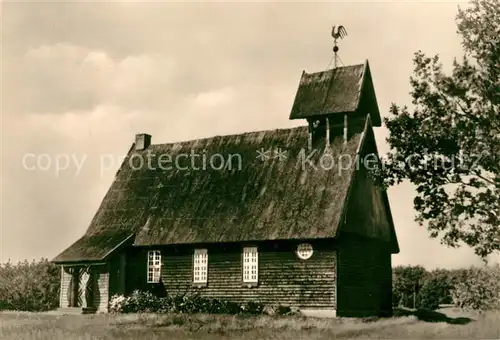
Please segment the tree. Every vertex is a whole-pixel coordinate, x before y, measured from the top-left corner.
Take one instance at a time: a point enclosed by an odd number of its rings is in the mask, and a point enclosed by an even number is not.
[[[383,120],[390,132],[388,139],[390,151],[378,175],[383,176],[384,185],[389,186],[408,180],[416,186],[417,195],[414,199],[414,207],[417,213],[416,220],[420,225],[425,225],[433,238],[439,237],[444,244],[457,248],[462,242],[473,248],[476,254],[484,258],[500,249],[500,53],[500,2],[496,0],[473,0],[466,10],[459,9],[457,17],[458,34],[462,37],[464,57],[453,62],[451,75],[445,74],[438,55],[428,58],[421,50],[414,54],[414,73],[410,79],[413,109],[392,104],[390,111],[393,115]]]
[[[424,280],[424,282],[417,298],[417,307],[422,309],[422,308],[434,310],[438,308],[442,304],[448,304],[452,303],[452,297],[451,292],[453,288],[452,277],[452,272],[444,269],[436,269],[428,273]]]
[[[393,306],[401,306],[415,308],[416,306],[416,298],[427,274],[425,268],[421,266],[397,266],[393,268]]]
[[[465,280],[458,281],[454,286],[452,293],[453,300],[456,305],[461,308],[479,310],[486,310],[491,309],[498,310],[500,307],[500,265],[496,264],[497,265],[482,268],[472,267],[465,271],[467,275]]]
[[[8,309],[11,310],[36,311],[44,311],[53,309],[57,307],[59,303],[60,273],[60,268],[43,257],[40,261],[29,262],[26,260],[15,265],[8,262],[5,264],[0,264],[0,310]]]

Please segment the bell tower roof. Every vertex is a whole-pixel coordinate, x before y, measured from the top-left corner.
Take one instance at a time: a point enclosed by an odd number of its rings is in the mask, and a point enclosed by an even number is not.
[[[325,71],[313,73],[307,73],[303,71],[290,115],[290,119],[312,119],[327,115],[334,116],[340,114],[344,114],[356,116],[360,114],[365,116],[369,113],[373,126],[381,126],[381,120],[368,61],[367,59],[364,64],[336,67]]]

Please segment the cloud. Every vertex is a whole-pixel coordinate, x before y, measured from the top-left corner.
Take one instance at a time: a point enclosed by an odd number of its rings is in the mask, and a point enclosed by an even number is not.
[[[31,48],[26,52],[25,56],[29,59],[33,60],[38,59],[46,59],[67,60],[74,61],[80,58],[88,52],[85,48],[78,46],[70,44],[62,43],[58,43],[53,45],[46,45],[40,46],[36,48]]]
[[[7,76],[13,86],[7,89],[6,101],[7,111],[14,108],[24,113],[29,112],[43,113],[52,112],[65,112],[69,110],[90,110],[100,105],[113,105],[138,109],[149,109],[163,105],[174,93],[172,85],[175,77],[174,70],[175,63],[173,58],[167,56],[142,54],[132,55],[122,58],[113,58],[104,51],[100,50],[93,50],[89,48],[68,43],[58,43],[53,45],[44,45],[29,49],[21,61],[23,67],[19,68],[19,72]]]
[[[211,108],[223,105],[228,104],[234,101],[236,94],[234,89],[230,87],[224,88],[208,92],[203,92],[196,95],[194,99],[193,104],[198,108]]]

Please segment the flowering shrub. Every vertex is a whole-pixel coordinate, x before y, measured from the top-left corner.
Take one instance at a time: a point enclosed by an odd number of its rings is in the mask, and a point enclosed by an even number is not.
[[[220,299],[211,299],[202,297],[197,294],[168,295],[165,297],[157,297],[149,292],[144,292],[136,290],[129,296],[115,295],[110,299],[109,306],[109,311],[113,313],[186,313],[190,314],[195,313],[224,314],[261,314],[265,311],[263,303],[253,301],[240,305],[234,302]],[[289,310],[285,307],[281,307],[277,309],[284,314]]]
[[[128,298],[122,295],[116,294],[111,297],[109,304],[109,312],[114,313],[122,313],[124,309],[124,307],[127,303]]]
[[[116,295],[112,296],[109,303],[109,311],[113,313],[136,313],[141,312],[145,313],[152,312],[166,312],[170,311],[171,303],[165,298],[159,298],[148,292],[143,292],[136,290],[130,296]]]

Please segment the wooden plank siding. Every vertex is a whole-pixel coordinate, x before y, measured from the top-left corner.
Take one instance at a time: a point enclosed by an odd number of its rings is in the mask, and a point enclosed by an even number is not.
[[[391,301],[392,295],[391,240],[391,227],[388,217],[388,212],[383,202],[382,189],[378,188],[369,176],[366,168],[362,165],[355,175],[353,184],[349,193],[347,214],[339,236],[337,265],[338,283],[338,302],[337,316],[349,316],[390,315],[392,311]],[[361,155],[376,151],[373,135],[370,135]]]
[[[92,267],[94,279],[95,281],[93,293],[94,292],[93,303],[97,310],[95,311],[98,313],[108,313],[109,295],[109,265],[100,265],[98,266],[94,266]]]
[[[392,283],[391,260],[391,254],[386,245],[368,238],[353,235],[351,236],[344,236],[344,240],[339,248],[338,261],[337,315],[347,317],[380,316],[389,316],[391,313]]]
[[[312,257],[306,260],[299,259],[295,253],[296,247],[301,242],[293,241],[266,242],[243,244],[200,245],[195,248],[208,248],[208,284],[203,287],[193,286],[193,254],[195,246],[166,246],[150,249],[161,250],[162,256],[161,276],[163,289],[170,294],[197,293],[205,297],[222,298],[240,303],[251,301],[258,301],[270,305],[284,305],[292,307],[299,307],[334,309],[336,302],[336,254],[332,240],[310,241],[314,249]],[[154,290],[159,288],[147,284],[146,275],[147,249],[130,249],[128,254],[127,279],[128,293],[135,289]],[[249,288],[242,280],[242,250],[244,246],[259,246],[259,281],[257,286]]]
[[[69,268],[64,266],[61,266],[61,275],[60,292],[59,307],[61,308],[65,308],[69,307],[69,296],[70,292],[69,291],[70,287],[71,275],[69,272]]]

